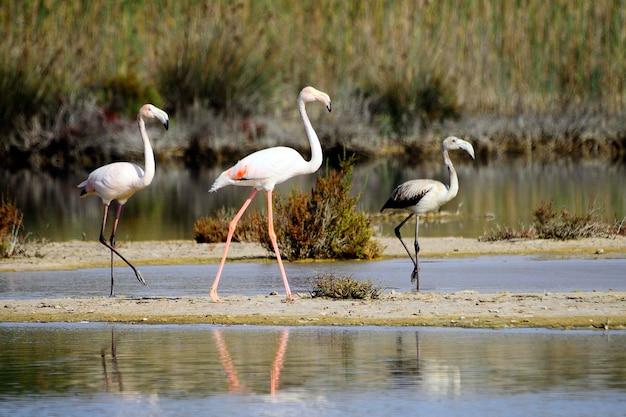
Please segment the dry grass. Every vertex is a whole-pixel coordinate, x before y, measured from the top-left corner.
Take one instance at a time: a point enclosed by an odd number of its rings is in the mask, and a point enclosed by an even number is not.
[[[321,297],[339,299],[378,299],[382,293],[382,289],[374,286],[371,281],[360,281],[356,280],[350,276],[338,276],[330,273],[318,275],[315,279],[314,287],[311,293],[312,298]]]
[[[564,240],[597,237],[608,237],[626,234],[626,219],[621,220],[610,223],[606,223],[601,215],[601,210],[594,208],[584,215],[571,214],[565,209],[558,211],[554,208],[552,203],[543,203],[533,211],[534,220],[533,225],[527,227],[521,226],[517,228],[503,228],[497,227],[487,232],[478,239],[482,241],[494,241],[516,239],[551,239]]]
[[[0,256],[5,257],[10,257],[15,255],[20,250],[20,243],[19,234],[22,227],[23,214],[17,207],[14,201],[10,200],[3,194],[0,200]]]
[[[26,1],[5,3],[0,10],[0,119],[8,132],[0,138],[0,152],[54,153],[62,157],[76,146],[84,146],[90,131],[104,129],[121,118],[134,117],[140,102],[153,101],[173,114],[172,127],[183,121],[197,125],[181,128],[170,151],[173,157],[196,141],[246,144],[238,129],[207,129],[206,120],[217,115],[224,126],[235,126],[249,116],[267,118],[270,124],[296,119],[292,99],[301,87],[310,83],[332,94],[339,115],[329,121],[324,140],[345,144],[357,137],[372,149],[380,149],[382,140],[401,147],[407,139],[427,142],[429,135],[441,137],[441,130],[460,127],[444,124],[459,116],[495,115],[535,117],[552,114],[595,112],[604,120],[624,114],[626,91],[622,69],[626,68],[626,18],[621,1],[588,2],[487,0],[460,3],[453,1],[348,2],[333,0],[297,3],[264,0],[254,1],[181,2],[172,0],[123,2]],[[562,134],[566,143],[582,136],[566,129],[545,137],[513,122],[514,129],[504,136],[524,145],[529,136],[537,146]],[[623,131],[620,122],[601,151],[625,158]],[[96,104],[100,118],[75,113],[92,107],[80,103]],[[581,156],[597,149],[581,138]],[[80,157],[65,157],[59,167],[80,163]],[[90,144],[100,150],[103,136],[91,136]],[[272,130],[272,140],[283,140],[289,133]],[[51,148],[42,145],[53,138],[62,142]],[[93,121],[93,126],[76,123],[76,119]],[[460,126],[464,133],[472,133],[467,126]],[[423,131],[434,124],[434,132]],[[491,152],[485,139],[486,153]]]
[[[453,1],[412,1],[361,3],[325,0],[294,5],[288,2],[262,1],[236,3],[220,0],[208,3],[161,1],[71,3],[59,0],[44,2],[32,0],[5,4],[0,12],[3,40],[0,55],[27,71],[37,71],[48,81],[57,78],[63,90],[74,92],[103,85],[112,77],[134,77],[150,85],[172,71],[179,85],[160,85],[164,90],[180,92],[165,100],[190,102],[203,91],[215,93],[215,97],[205,97],[227,107],[247,96],[254,99],[251,85],[264,89],[264,82],[279,82],[292,90],[312,81],[328,90],[347,92],[374,86],[376,94],[384,98],[389,86],[399,86],[409,93],[413,86],[443,86],[445,91],[454,92],[456,104],[467,110],[487,111],[549,110],[566,105],[594,105],[609,111],[624,110],[624,69],[626,58],[626,19],[619,1],[585,2],[504,1],[486,0],[460,3]],[[199,91],[188,90],[194,83]],[[190,70],[185,80],[184,70]]]
[[[194,224],[194,238],[197,243],[217,243],[226,241],[230,222],[236,213],[235,209],[229,209],[221,208],[212,216],[200,217]],[[251,214],[244,215],[238,223],[232,238],[233,242],[257,242],[261,233],[266,233],[266,229],[262,229],[259,223],[262,216],[256,211]]]

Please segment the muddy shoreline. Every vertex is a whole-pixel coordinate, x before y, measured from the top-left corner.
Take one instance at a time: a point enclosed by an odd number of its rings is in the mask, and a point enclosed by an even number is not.
[[[225,296],[222,303],[212,303],[208,297],[173,297],[117,298],[99,297],[14,300],[0,300],[0,322],[117,322],[121,323],[180,324],[204,323],[228,325],[360,325],[393,326],[444,326],[494,328],[511,327],[532,327],[609,330],[626,329],[626,292],[583,292],[535,294],[527,293],[479,293],[472,290],[449,294],[437,293],[386,293],[378,300],[343,300],[313,299],[307,294],[296,294],[295,301],[287,302],[282,295]],[[474,239],[450,238],[423,238],[423,257],[466,257],[486,255],[536,255],[571,258],[592,257],[626,257],[626,237],[611,239],[585,239],[574,241],[525,240],[506,242],[479,242]],[[59,270],[107,266],[110,255],[96,242],[73,241],[32,245],[24,249],[24,257],[0,260],[0,271]],[[120,243],[119,248],[138,265],[205,263],[218,263],[223,248],[222,244],[200,245],[190,241]],[[235,244],[229,256],[229,262],[265,258],[269,256],[258,244]],[[406,256],[401,246],[395,239],[385,238],[380,241],[385,246],[384,257]]]
[[[476,239],[448,237],[442,238],[420,238],[420,257],[429,258],[442,258],[496,255],[541,255],[561,257],[626,257],[626,236],[617,236],[610,238],[592,238],[566,241],[535,239],[520,239],[492,242],[481,242]],[[22,256],[0,259],[0,271],[53,270],[105,267],[110,263],[109,251],[96,241],[75,241],[26,244],[22,249]],[[174,240],[172,241],[117,241],[117,248],[138,267],[142,265],[162,265],[218,263],[222,255],[224,244],[198,244],[191,240]],[[233,243],[229,251],[228,262],[273,258],[272,254],[266,251],[259,243]],[[408,256],[396,237],[375,238],[384,248],[381,258],[395,258]]]

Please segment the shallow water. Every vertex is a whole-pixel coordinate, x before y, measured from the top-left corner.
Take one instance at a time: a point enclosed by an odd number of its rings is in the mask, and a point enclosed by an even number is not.
[[[516,292],[626,291],[626,259],[546,259],[542,257],[518,256],[485,256],[483,257],[443,259],[439,258],[426,258],[421,260],[420,291],[425,292],[454,292],[468,290],[483,292],[511,291]],[[109,294],[110,274],[108,267],[65,271],[0,272],[0,299],[77,297],[104,296]],[[308,293],[312,288],[316,276],[327,273],[352,277],[358,280],[370,280],[374,285],[386,291],[409,292],[414,290],[414,285],[409,281],[413,263],[407,258],[376,261],[330,262],[307,262],[285,263],[291,291]],[[138,283],[130,269],[124,266],[116,267],[116,294],[135,297],[148,296],[207,296],[217,270],[218,264],[182,265],[148,266],[140,268],[149,286],[145,287]],[[273,291],[283,293],[284,289],[276,261],[257,262],[228,262],[224,269],[219,288],[220,296],[268,294]]]
[[[593,207],[601,211],[607,221],[623,218],[626,214],[626,165],[612,165],[602,162],[521,163],[516,162],[487,165],[471,161],[467,155],[453,155],[460,180],[460,194],[443,209],[460,215],[424,222],[420,229],[421,236],[436,237],[446,236],[477,237],[496,227],[517,227],[533,223],[532,211],[542,203],[553,201],[557,210],[566,209],[573,214],[583,215]],[[209,194],[207,190],[225,166],[198,171],[175,168],[158,167],[152,185],[131,198],[124,208],[118,232],[118,241],[133,240],[193,239],[193,225],[198,218],[213,214],[222,207],[238,209],[252,190],[247,188],[231,187]],[[57,241],[86,239],[97,241],[102,218],[102,204],[99,198],[79,199],[78,185],[89,173],[72,172],[62,178],[36,172],[26,171],[11,172],[0,169],[0,182],[24,213],[24,230],[33,236]],[[415,165],[405,166],[393,158],[356,166],[354,172],[354,192],[362,192],[358,208],[369,213],[377,213],[397,185],[409,179],[432,178],[448,183],[448,174],[442,161],[416,161]],[[286,197],[294,187],[304,193],[310,191],[316,180],[315,174],[295,178],[277,187],[277,192]],[[376,232],[386,236],[393,236],[394,223],[382,222],[377,224]],[[259,210],[266,210],[265,196],[257,196],[251,205]],[[412,236],[412,227],[406,226],[406,236]]]
[[[493,415],[524,416],[622,416],[626,405],[626,332],[610,332],[527,330],[490,330],[370,327],[276,327],[189,325],[152,325],[62,324],[0,324],[0,414],[13,416],[206,415],[244,416],[274,415],[373,416],[404,415],[477,416]]]

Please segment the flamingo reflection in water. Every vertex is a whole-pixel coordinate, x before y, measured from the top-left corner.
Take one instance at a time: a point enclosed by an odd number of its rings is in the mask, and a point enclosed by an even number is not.
[[[220,330],[214,330],[213,334],[216,340],[216,345],[219,352],[222,364],[227,375],[230,393],[240,393],[246,391],[245,386],[240,383],[239,378],[231,357],[224,341]],[[279,344],[270,372],[270,395],[275,395],[278,388],[280,378],[280,374],[282,370],[289,337],[289,330],[285,328],[282,332]]]
[[[112,378],[117,380],[118,390],[120,393],[124,391],[121,372],[120,373],[117,358],[117,352],[115,334],[115,330],[113,327],[111,330],[111,354],[113,367],[112,374]],[[107,368],[106,351],[104,348],[101,351],[101,360],[103,372],[103,376],[105,387],[105,392],[110,393],[110,386],[109,373]]]

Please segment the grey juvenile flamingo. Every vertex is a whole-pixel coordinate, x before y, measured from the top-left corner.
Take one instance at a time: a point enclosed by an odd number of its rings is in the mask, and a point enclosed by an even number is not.
[[[420,249],[418,241],[419,216],[438,209],[450,201],[457,195],[459,188],[458,177],[448,153],[448,150],[463,149],[474,159],[474,150],[471,143],[453,136],[445,138],[442,144],[443,159],[450,175],[450,185],[447,186],[438,181],[430,179],[418,179],[405,182],[396,187],[391,196],[383,206],[381,212],[387,209],[404,209],[411,213],[394,229],[395,234],[402,244],[414,264],[414,269],[411,275],[411,281],[416,283],[416,287],[419,291],[419,277],[418,254]],[[400,228],[414,215],[416,216],[414,245],[415,257],[414,259],[402,238]]]

